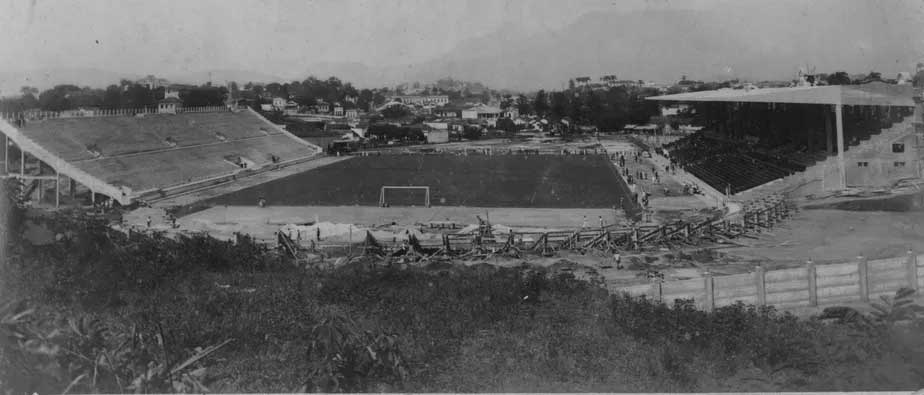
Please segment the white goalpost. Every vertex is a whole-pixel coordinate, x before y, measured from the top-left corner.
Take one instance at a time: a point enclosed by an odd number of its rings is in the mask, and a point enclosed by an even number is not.
[[[425,202],[424,200],[425,207],[430,207],[430,188],[427,186],[381,186],[379,206],[384,206],[386,203],[386,191],[390,189],[407,190],[423,190],[425,193]]]

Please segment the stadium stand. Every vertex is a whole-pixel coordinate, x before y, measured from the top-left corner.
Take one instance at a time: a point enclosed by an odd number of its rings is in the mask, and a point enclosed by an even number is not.
[[[86,148],[95,145],[102,155],[112,157],[120,155],[157,150],[171,147],[167,139],[175,141],[177,147],[201,145],[223,141],[217,134],[223,135],[226,140],[232,140],[283,133],[249,112],[220,112],[213,113],[147,114],[140,116],[57,118],[29,122],[21,129],[37,142],[60,153],[61,157],[66,160],[79,160],[90,159],[95,156]]]
[[[790,141],[777,145],[740,138],[721,136],[709,131],[701,131],[678,140],[662,145],[661,149],[667,152],[673,164],[681,167],[719,191],[726,191],[735,194],[802,171],[818,162],[828,158],[828,154],[821,149],[811,150],[803,143]],[[845,151],[860,145],[903,119],[907,115],[907,111],[897,111],[889,116],[866,118],[858,117],[845,119],[845,132],[850,138],[845,145]],[[761,131],[749,131],[758,136]],[[738,135],[752,135],[752,133],[742,133]]]
[[[94,178],[93,188],[99,193],[114,195],[116,190],[123,196],[114,196],[124,204],[148,192],[211,180],[271,166],[280,166],[314,157],[321,152],[320,148],[284,131],[252,110],[230,111],[226,108],[222,111],[193,111],[170,114],[121,115],[115,116],[52,117],[15,124],[5,123],[3,131],[18,145],[36,148],[33,155],[55,168],[60,168]]]

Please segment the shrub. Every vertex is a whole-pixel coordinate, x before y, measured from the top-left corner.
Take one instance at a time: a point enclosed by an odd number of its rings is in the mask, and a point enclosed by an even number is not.
[[[779,314],[771,307],[746,306],[742,303],[718,308],[712,312],[698,311],[691,300],[676,300],[673,306],[622,295],[611,298],[611,308],[615,324],[619,331],[652,344],[667,343],[676,345],[687,352],[711,354],[728,363],[723,367],[733,374],[742,362],[770,371],[785,368],[793,368],[809,373],[814,372],[820,362],[813,343],[815,339],[812,329],[789,314]]]
[[[341,311],[336,309],[326,309],[321,312],[322,318],[311,330],[307,356],[309,363],[308,378],[301,391],[326,392],[367,392],[372,384],[388,383],[394,385],[402,382],[408,377],[408,369],[400,349],[397,335],[363,327]]]

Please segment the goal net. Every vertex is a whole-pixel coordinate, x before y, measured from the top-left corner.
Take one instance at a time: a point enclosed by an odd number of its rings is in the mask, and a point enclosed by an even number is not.
[[[425,207],[430,207],[430,188],[427,186],[382,186],[380,194],[379,206],[415,206],[422,205]]]

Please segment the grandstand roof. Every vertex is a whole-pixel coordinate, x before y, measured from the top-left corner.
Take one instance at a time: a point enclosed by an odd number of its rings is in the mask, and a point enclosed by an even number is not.
[[[892,106],[913,107],[912,87],[905,85],[895,85],[877,82],[861,85],[846,85],[753,89],[749,90],[737,89],[725,89],[648,97],[646,100],[696,102],[742,102],[765,103],[820,104],[840,104],[854,106]]]

